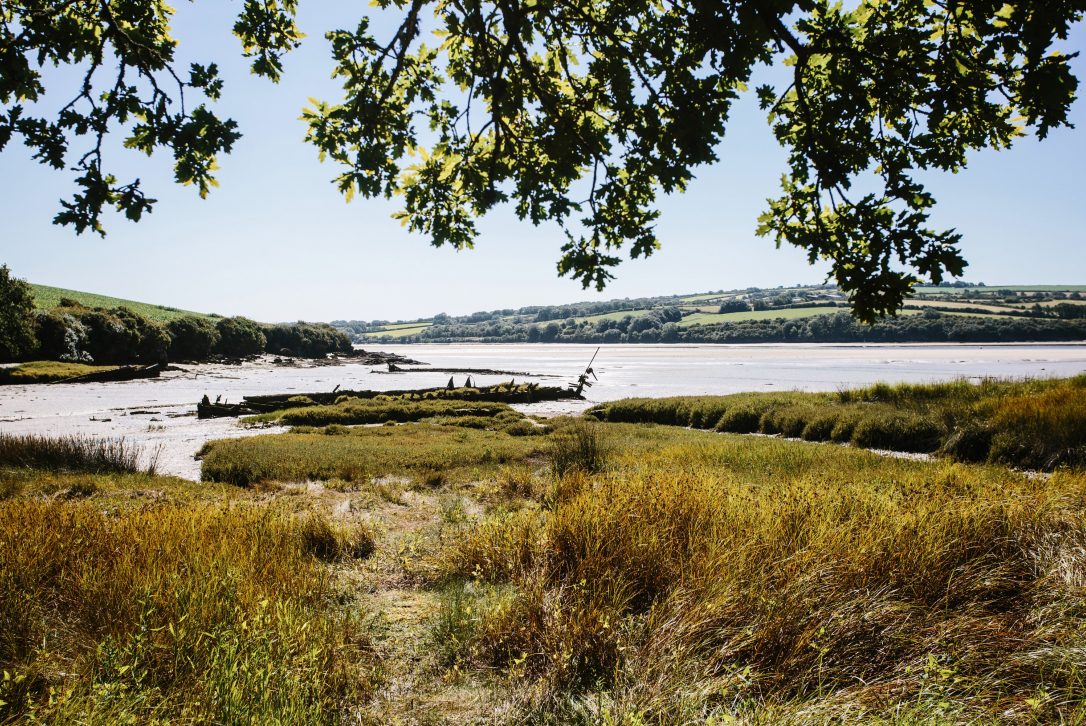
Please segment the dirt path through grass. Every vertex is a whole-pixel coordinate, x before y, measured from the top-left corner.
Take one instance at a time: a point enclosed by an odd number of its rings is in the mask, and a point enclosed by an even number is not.
[[[420,578],[420,563],[457,523],[456,504],[470,506],[468,500],[441,490],[413,491],[407,479],[386,477],[374,481],[372,496],[338,495],[337,515],[370,522],[378,534],[376,552],[353,573],[355,593],[362,610],[369,613],[370,632],[383,664],[383,684],[365,713],[375,723],[402,724],[480,724],[489,722],[493,712],[489,689],[473,676],[448,671],[439,660],[441,648],[434,635],[434,624],[441,610],[441,595]]]

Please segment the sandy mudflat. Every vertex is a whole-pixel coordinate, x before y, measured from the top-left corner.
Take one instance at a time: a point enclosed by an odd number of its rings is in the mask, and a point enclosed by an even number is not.
[[[914,382],[982,377],[1065,376],[1086,372],[1086,344],[932,345],[793,345],[603,346],[594,366],[600,382],[587,391],[588,402],[551,402],[516,407],[530,413],[548,415],[579,412],[594,402],[633,396],[694,395],[773,390],[832,390],[878,382]],[[281,367],[267,358],[238,366],[216,364],[183,366],[185,372],[170,372],[157,379],[117,383],[0,387],[0,432],[121,436],[159,451],[160,471],[197,479],[200,465],[192,456],[207,440],[283,429],[238,429],[235,419],[196,420],[195,405],[204,394],[234,402],[246,395],[330,391],[334,388],[384,390],[443,386],[450,379],[447,373],[390,374],[377,367],[350,361],[335,365]],[[549,385],[574,380],[597,349],[595,345],[390,345],[381,347],[444,368],[484,368],[531,371],[547,378],[525,378]],[[472,375],[477,384],[486,385],[508,380],[507,376]]]

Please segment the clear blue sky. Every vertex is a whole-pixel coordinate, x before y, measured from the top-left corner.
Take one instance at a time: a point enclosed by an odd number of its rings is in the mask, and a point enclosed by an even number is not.
[[[221,163],[220,187],[206,200],[172,183],[168,157],[149,159],[116,147],[109,154],[121,177],[140,176],[150,195],[161,200],[154,213],[136,225],[111,216],[106,240],[51,225],[60,198],[71,195],[70,178],[35,164],[23,146],[10,145],[1,155],[0,258],[17,276],[41,283],[222,314],[243,314],[262,320],[397,319],[527,305],[823,281],[825,268],[808,266],[803,252],[755,237],[756,218],[776,189],[785,159],[751,96],[735,109],[718,165],[704,169],[686,194],[665,200],[658,229],[663,248],[651,258],[624,263],[615,282],[603,293],[582,290],[579,283],[555,275],[562,235],[554,226],[532,227],[504,209],[483,220],[477,248],[463,253],[431,247],[425,238],[407,234],[391,216],[396,203],[358,199],[347,205],[329,183],[337,169],[318,162],[314,149],[303,143],[304,126],[297,118],[308,97],[336,99],[324,29],[353,24],[351,13],[368,12],[362,4],[304,2],[300,24],[310,38],[288,58],[285,78],[278,86],[250,76],[229,29],[240,3],[179,3],[175,26],[181,60],[218,60],[227,85],[219,110],[237,120],[244,137]],[[1025,138],[1009,152],[976,154],[966,172],[929,180],[939,202],[935,223],[958,228],[965,236],[966,280],[999,283],[1086,283],[1086,206],[1082,183],[1086,160],[1086,108],[1080,99],[1071,115],[1079,130],[1058,129],[1043,143]],[[1086,32],[1080,24],[1069,44],[1071,51],[1086,47]],[[75,78],[57,76],[65,87],[54,95],[68,97]],[[1086,82],[1086,61],[1076,60],[1077,75]]]

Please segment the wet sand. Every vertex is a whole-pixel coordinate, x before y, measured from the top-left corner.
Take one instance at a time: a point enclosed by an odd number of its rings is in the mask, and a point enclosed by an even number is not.
[[[586,391],[588,401],[563,401],[515,406],[528,413],[546,415],[579,412],[596,402],[634,396],[696,395],[775,390],[833,390],[878,382],[919,382],[979,377],[1070,376],[1086,371],[1086,344],[928,345],[841,345],[795,344],[787,345],[603,346],[594,366],[600,382]],[[0,432],[55,435],[76,434],[122,437],[159,451],[159,471],[194,479],[199,478],[199,462],[192,457],[206,440],[284,430],[239,428],[235,419],[197,420],[194,406],[204,394],[237,403],[244,395],[330,391],[334,388],[387,390],[444,386],[450,374],[436,371],[390,374],[383,368],[347,360],[336,365],[275,366],[270,357],[238,366],[214,364],[181,366],[185,371],[167,373],[159,378],[119,383],[0,386]],[[595,352],[596,345],[387,345],[380,348],[427,362],[435,368],[481,368],[528,371],[539,375],[519,379],[554,386],[556,377],[572,382]],[[508,380],[509,376],[471,375],[476,384],[487,385]]]

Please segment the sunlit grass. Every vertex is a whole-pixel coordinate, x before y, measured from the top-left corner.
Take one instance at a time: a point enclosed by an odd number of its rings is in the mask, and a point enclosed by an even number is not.
[[[958,381],[934,384],[883,384],[831,393],[743,393],[734,395],[621,400],[597,405],[589,414],[606,421],[660,423],[738,433],[776,434],[813,441],[831,441],[864,447],[908,452],[943,453],[962,461],[988,461],[1048,470],[1062,465],[1081,466],[1086,458],[1086,375],[1065,379]]]
[[[0,503],[0,668],[6,673],[0,688],[0,720],[31,713],[45,722],[118,722],[327,723],[335,721],[347,699],[364,698],[364,681],[358,675],[364,654],[352,651],[349,621],[329,610],[330,582],[321,560],[366,554],[365,536],[316,518],[302,519],[274,508],[232,507],[217,503],[155,504],[102,512],[89,499],[77,501],[10,498]]]
[[[512,436],[502,432],[424,424],[352,428],[331,426],[318,432],[292,433],[217,441],[204,447],[201,475],[204,480],[247,485],[261,481],[304,481],[313,479],[359,481],[382,475],[401,474],[416,476],[429,471],[440,470],[459,480],[475,476],[482,470],[525,459],[542,451],[541,437]]]
[[[61,300],[67,298],[88,307],[114,308],[124,306],[149,319],[165,322],[178,318],[192,315],[200,317],[212,317],[202,314],[160,305],[122,299],[114,297],[35,284],[32,284],[36,307],[40,310],[49,310],[59,305]]]
[[[1075,720],[1083,717],[1082,592],[1086,570],[1086,478],[1059,473],[1046,482],[992,467],[893,460],[853,450],[771,440],[713,436],[676,441],[663,433],[657,452],[619,455],[612,469],[588,478],[578,472],[547,505],[489,518],[455,541],[435,562],[442,579],[473,581],[474,602],[459,603],[458,639],[460,664],[502,668],[517,678],[532,709],[561,721],[593,722],[584,715],[603,708],[608,722],[668,723],[737,717],[769,722],[881,717],[890,720]]]

